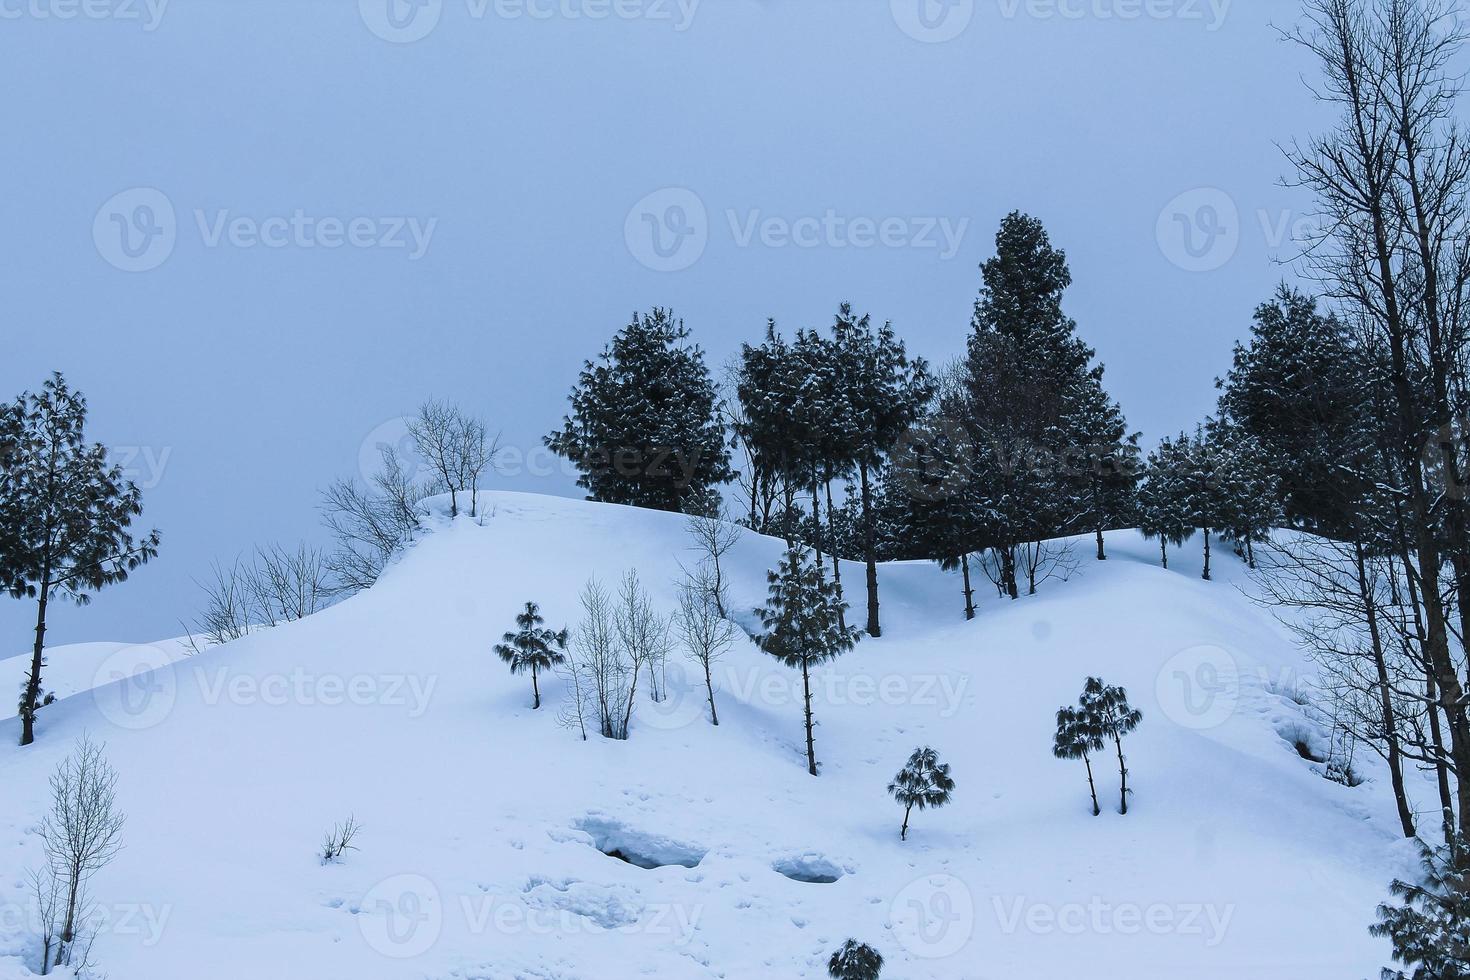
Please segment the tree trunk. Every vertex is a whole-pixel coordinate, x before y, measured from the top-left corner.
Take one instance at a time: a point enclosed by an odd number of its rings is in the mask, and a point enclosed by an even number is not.
[[[51,585],[49,580],[50,572],[49,563],[46,568],[39,594],[32,659],[23,698],[21,746],[32,744],[34,740],[34,720],[40,705],[40,700],[47,607]]]
[[[1391,685],[1379,628],[1376,603],[1367,579],[1364,551],[1361,542],[1354,542],[1358,584],[1366,615],[1376,672],[1381,714],[1387,751],[1387,758],[1401,827],[1406,838],[1415,837],[1414,815],[1407,799],[1403,776],[1397,722],[1392,702]]]
[[[913,804],[909,804],[906,808],[903,823],[901,830],[901,840],[906,842],[906,835]]]
[[[826,474],[825,488],[828,522],[828,533],[834,577],[835,594],[839,604],[838,609],[839,625],[845,633],[847,627],[845,617],[846,609],[843,600],[843,593],[840,566],[840,558],[837,552],[837,538],[834,520],[834,510],[832,498],[830,467]]]
[[[1160,540],[1162,567],[1166,570],[1168,569],[1167,544],[1167,539],[1161,534]]]
[[[880,622],[875,532],[873,524],[871,497],[868,467],[865,461],[860,461],[859,467],[863,521],[864,557],[866,564],[867,608],[867,633],[874,638],[882,636]]]
[[[533,689],[534,698],[533,705],[533,710],[538,710],[541,705],[539,690],[538,676],[536,667],[533,665],[532,669]]]
[[[1120,794],[1121,806],[1120,813],[1125,816],[1128,811],[1128,798],[1127,777],[1128,773],[1124,755],[1121,748],[1121,737],[1114,733],[1115,742],[1120,770]]]
[[[1097,796],[1094,778],[1090,763],[1090,757],[1084,752],[1083,757],[1087,772],[1090,792],[1094,809],[1094,816],[1100,816],[1100,805]]]
[[[1097,561],[1106,561],[1107,557],[1105,552],[1104,541],[1104,533],[1100,526],[1096,531],[1097,557]]]
[[[808,664],[803,659],[802,671],[804,694],[805,723],[807,755],[810,775],[817,776],[818,770],[814,747],[814,723],[812,705],[812,695],[810,686]]]
[[[1210,540],[1211,534],[1209,528],[1204,528],[1204,559],[1203,578],[1206,582],[1211,580],[1211,570],[1210,561],[1211,557]]]
[[[707,689],[707,693],[711,714],[712,724],[718,728],[719,724],[713,691],[712,684],[711,670],[709,660],[705,658],[704,665],[704,671]]]
[[[1013,600],[1017,600],[1020,596],[1016,578],[1016,567],[1014,546],[1007,545],[1001,549],[1002,565],[1002,577],[1006,594]]]
[[[968,554],[963,554],[961,558],[961,565],[963,574],[964,592],[966,603],[966,621],[975,620],[976,614],[973,598],[973,589],[971,583]]]

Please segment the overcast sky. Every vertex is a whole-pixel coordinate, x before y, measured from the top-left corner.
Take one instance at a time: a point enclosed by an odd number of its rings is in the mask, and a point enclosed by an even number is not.
[[[1253,309],[1284,276],[1303,199],[1279,183],[1286,168],[1276,143],[1312,130],[1321,119],[1300,79],[1312,66],[1272,28],[1294,22],[1294,2],[1174,0],[418,0],[0,0],[0,173],[0,275],[4,275],[0,396],[13,396],[61,369],[91,400],[91,435],[117,448],[145,494],[145,524],[163,530],[162,556],[86,609],[55,614],[51,642],[174,636],[200,605],[193,579],[260,542],[318,540],[317,491],[401,432],[393,421],[430,395],[483,414],[516,453],[495,486],[569,495],[577,488],[540,454],[540,436],[558,423],[578,367],[640,308],[674,306],[717,366],[773,316],[787,329],[827,324],[841,300],[893,322],[914,351],[940,363],[960,353],[998,220],[1013,208],[1041,217],[1075,274],[1065,306],[1107,367],[1107,384],[1147,443],[1202,419]],[[28,648],[32,604],[0,599],[0,654]]]

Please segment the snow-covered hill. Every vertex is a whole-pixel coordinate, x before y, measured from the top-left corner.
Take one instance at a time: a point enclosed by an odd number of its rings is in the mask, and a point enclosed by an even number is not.
[[[987,595],[976,622],[964,622],[958,578],[923,563],[881,568],[885,634],[820,672],[817,688],[819,779],[804,770],[798,677],[742,640],[718,671],[721,727],[708,725],[694,672],[673,671],[673,699],[658,707],[641,698],[629,742],[581,741],[556,723],[559,681],[543,682],[547,708],[532,712],[529,679],[511,676],[489,649],[526,600],[539,601],[550,624],[575,624],[579,588],[593,574],[611,585],[632,566],[668,611],[689,550],[680,517],[532,495],[494,494],[484,520],[444,523],[368,591],[315,616],[180,661],[169,646],[94,650],[121,677],[129,656],[151,671],[89,690],[66,665],[80,650],[52,651],[53,687],[66,697],[42,711],[37,745],[20,750],[13,716],[0,725],[0,978],[24,977],[35,955],[23,879],[42,854],[34,829],[47,807],[47,776],[84,731],[106,741],[128,818],[123,852],[94,882],[94,896],[108,917],[92,956],[113,980],[176,978],[824,978],[828,954],[850,936],[879,947],[894,978],[1339,978],[1373,975],[1388,955],[1365,931],[1389,878],[1408,869],[1384,778],[1350,789],[1324,779],[1282,736],[1305,722],[1290,694],[1303,683],[1301,658],[1285,632],[1242,593],[1239,564],[1219,553],[1217,582],[1201,582],[1193,547],[1161,570],[1153,544],[1113,534],[1106,564],[1079,545],[1080,574],[1015,604]],[[1104,814],[1092,817],[1083,767],[1051,757],[1055,709],[1074,700],[1090,672],[1127,687],[1146,718],[1127,746],[1135,796],[1128,816],[1116,813],[1116,760],[1096,760]],[[951,807],[916,815],[907,843],[885,786],[916,746],[932,744],[953,767],[959,790]],[[730,560],[737,608],[759,605],[780,543],[747,534]],[[325,829],[352,814],[364,827],[357,849],[338,865],[320,866],[314,852]],[[856,606],[860,566],[843,573]]]

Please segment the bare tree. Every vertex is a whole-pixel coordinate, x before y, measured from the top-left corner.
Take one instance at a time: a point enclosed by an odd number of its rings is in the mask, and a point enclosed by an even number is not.
[[[596,705],[597,686],[589,662],[578,657],[576,647],[558,669],[565,683],[565,694],[563,703],[558,712],[557,719],[559,725],[577,733],[583,742],[588,740],[587,719]]]
[[[279,621],[292,622],[313,614],[327,605],[332,591],[325,557],[319,550],[302,543],[293,552],[275,544],[256,550],[254,561],[249,569],[251,592],[264,621],[272,625]]]
[[[604,738],[620,740],[627,738],[637,672],[620,645],[616,629],[613,598],[597,579],[589,579],[581,594],[583,617],[576,629],[572,660],[590,686],[590,698],[596,709],[600,732]]]
[[[740,540],[743,531],[739,526],[728,521],[722,512],[719,516],[691,516],[686,522],[686,530],[692,542],[691,546],[700,556],[700,564],[708,569],[708,575],[697,575],[697,580],[706,583],[710,589],[709,596],[719,616],[727,616],[726,599],[726,586],[722,564],[724,557]]]
[[[669,650],[669,622],[657,614],[636,570],[630,569],[625,574],[621,582],[613,617],[614,626],[620,646],[627,656],[632,676],[623,726],[626,731],[630,723],[638,675],[646,669],[650,679],[650,697],[656,704],[667,697],[663,674]]]
[[[226,643],[245,637],[250,631],[252,597],[247,576],[237,560],[228,567],[215,563],[211,569],[211,577],[203,582],[196,582],[206,595],[204,609],[189,631],[192,636],[203,636],[211,646]]]
[[[31,870],[28,875],[36,908],[36,919],[41,932],[42,952],[39,971],[42,976],[50,973],[52,954],[60,927],[59,918],[61,907],[62,890],[61,881],[49,863],[45,867]]]
[[[407,421],[408,430],[419,452],[434,470],[439,481],[451,496],[451,517],[459,516],[459,494],[469,493],[471,501],[470,516],[477,517],[479,482],[485,470],[492,465],[499,451],[499,438],[490,439],[482,422],[463,413],[458,407],[431,399],[421,405],[416,416]]]
[[[84,734],[72,752],[51,777],[52,810],[43,821],[40,830],[50,872],[56,876],[62,897],[61,929],[57,938],[54,965],[68,965],[71,961],[85,904],[85,887],[90,878],[113,859],[121,847],[121,832],[126,817],[117,811],[115,798],[118,775],[105,758],[103,746]]]
[[[418,482],[405,468],[402,460],[392,446],[381,449],[382,467],[366,488],[350,480],[335,481],[323,494],[320,506],[324,524],[337,540],[337,549],[325,557],[324,564],[331,577],[330,588],[333,596],[350,594],[370,587],[390,561],[414,540],[420,528],[420,501],[439,490],[436,482]]]
[[[732,645],[735,635],[735,627],[717,608],[714,598],[719,595],[718,586],[711,580],[708,566],[703,566],[681,583],[679,595],[680,608],[675,621],[688,656],[700,666],[705,680],[712,725],[719,726],[712,678],[713,666]]]

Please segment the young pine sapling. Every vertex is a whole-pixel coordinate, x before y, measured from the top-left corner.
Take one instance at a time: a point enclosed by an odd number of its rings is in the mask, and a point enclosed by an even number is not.
[[[1089,678],[1080,702],[1084,713],[1088,714],[1104,736],[1111,739],[1115,744],[1120,772],[1120,813],[1126,815],[1128,811],[1128,777],[1129,773],[1122,747],[1122,738],[1135,730],[1142,721],[1142,713],[1130,705],[1124,688],[1104,684],[1099,678]]]
[[[1104,745],[1101,731],[1085,713],[1070,707],[1062,707],[1057,714],[1057,726],[1053,751],[1056,758],[1070,760],[1082,759],[1086,766],[1094,816],[1101,815],[1090,760],[1091,753],[1101,751]]]
[[[912,809],[939,808],[949,803],[955,784],[949,773],[949,764],[940,763],[936,751],[929,747],[922,747],[915,750],[904,767],[888,786],[888,791],[905,809],[900,839],[905,841]]]
[[[833,953],[828,963],[828,974],[834,980],[879,980],[884,960],[880,953],[869,945],[850,939],[845,942],[841,948]]]
[[[553,631],[543,627],[544,620],[536,603],[527,601],[524,611],[516,616],[518,631],[504,633],[503,642],[494,647],[496,654],[510,666],[512,675],[530,671],[533,683],[533,710],[540,708],[539,671],[552,669],[566,661],[567,630]]]

